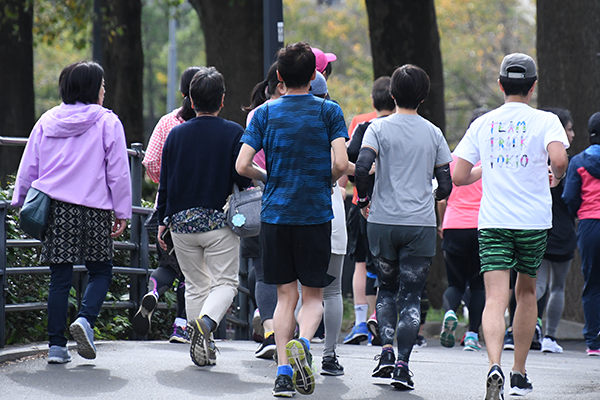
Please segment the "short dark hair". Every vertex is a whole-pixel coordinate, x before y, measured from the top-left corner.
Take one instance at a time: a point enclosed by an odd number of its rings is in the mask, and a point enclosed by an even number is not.
[[[426,72],[418,66],[410,64],[406,64],[396,69],[391,78],[390,92],[394,99],[397,106],[401,108],[416,109],[428,96],[430,88],[430,80]]]
[[[315,56],[308,44],[304,42],[297,42],[299,43],[290,44],[283,48],[281,48],[277,54],[277,69],[283,81],[288,88],[300,88],[309,85],[312,77],[316,69],[316,61]]]
[[[196,116],[195,112],[191,106],[191,102],[189,96],[189,91],[190,83],[195,73],[199,71],[201,67],[196,66],[192,66],[187,68],[182,74],[180,78],[180,83],[179,90],[184,96],[183,102],[181,107],[177,115],[181,118],[186,121]]]
[[[380,111],[384,110],[391,111],[395,111],[395,104],[393,99],[390,93],[390,86],[391,78],[388,76],[382,76],[375,80],[372,90],[371,95],[372,95],[373,105],[376,110]]]
[[[532,87],[537,80],[537,77],[523,78],[510,78],[502,76],[499,76],[499,80],[504,90],[505,95],[519,95],[524,97],[527,96]],[[520,72],[523,70],[518,67],[511,67],[507,69],[507,72]]]
[[[195,112],[203,112],[212,113],[220,110],[225,89],[224,79],[221,73],[217,71],[215,67],[201,67],[199,71],[193,77],[190,84],[190,96],[192,100]]]
[[[99,64],[93,61],[81,61],[69,65],[62,70],[59,79],[59,94],[64,104],[75,104],[77,101],[85,104],[94,104],[98,102],[99,98],[99,93],[103,83],[104,70]]]

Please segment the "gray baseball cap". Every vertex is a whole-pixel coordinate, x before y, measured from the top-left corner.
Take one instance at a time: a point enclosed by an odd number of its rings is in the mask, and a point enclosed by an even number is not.
[[[325,95],[329,92],[328,91],[327,83],[323,75],[318,71],[316,71],[316,75],[314,80],[312,81],[311,82],[311,86],[309,92],[311,94],[319,96]]]
[[[513,53],[504,57],[500,69],[500,76],[514,79],[537,78],[536,67],[534,60],[528,55],[521,53]]]

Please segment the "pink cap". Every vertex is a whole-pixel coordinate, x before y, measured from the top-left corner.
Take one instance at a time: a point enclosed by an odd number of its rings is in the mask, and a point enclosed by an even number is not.
[[[335,54],[331,53],[325,53],[321,50],[317,48],[313,47],[312,46],[312,50],[315,56],[316,60],[316,67],[317,71],[323,73],[328,63],[336,60],[337,58]]]

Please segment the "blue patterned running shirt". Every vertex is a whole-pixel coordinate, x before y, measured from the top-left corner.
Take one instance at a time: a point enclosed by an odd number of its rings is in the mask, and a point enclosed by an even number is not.
[[[308,95],[287,95],[263,105],[257,109],[241,140],[257,151],[264,149],[266,158],[267,180],[262,200],[261,220],[266,223],[282,225],[313,225],[325,223],[333,219],[331,200],[331,141],[341,137],[348,138],[347,130],[342,110],[337,103]]]

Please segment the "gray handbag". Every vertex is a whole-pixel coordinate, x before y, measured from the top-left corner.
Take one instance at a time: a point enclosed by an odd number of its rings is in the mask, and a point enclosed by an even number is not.
[[[258,186],[246,190],[240,191],[236,183],[233,184],[233,192],[230,196],[226,205],[227,223],[236,235],[240,237],[246,237],[257,236],[260,231],[260,217],[262,196],[264,185],[262,182],[257,182]]]
[[[26,198],[19,215],[19,226],[24,232],[39,240],[44,240],[44,236],[47,224],[50,209],[51,199],[48,195],[32,187],[31,186],[27,193]]]

